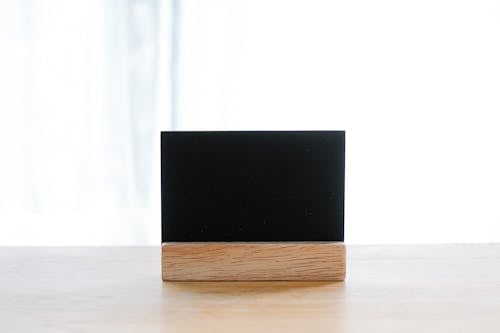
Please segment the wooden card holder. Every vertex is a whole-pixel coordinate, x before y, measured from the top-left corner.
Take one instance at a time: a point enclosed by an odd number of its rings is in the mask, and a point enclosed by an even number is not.
[[[342,281],[345,277],[345,247],[343,242],[173,242],[162,244],[162,277],[164,281],[205,281],[252,280],[327,280]]]
[[[265,132],[162,132],[161,142],[162,180],[162,280],[167,281],[197,281],[320,280],[341,281],[345,279],[346,267],[344,236],[344,203],[345,135],[344,131],[297,131]]]

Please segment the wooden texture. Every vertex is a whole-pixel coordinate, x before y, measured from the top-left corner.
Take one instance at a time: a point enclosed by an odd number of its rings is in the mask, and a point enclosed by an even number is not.
[[[347,273],[345,282],[161,282],[160,248],[0,248],[0,332],[239,332],[310,332],[403,332],[407,333],[436,332],[500,332],[500,244],[480,245],[359,246],[347,245]]]
[[[163,243],[162,248],[162,274],[163,280],[193,281],[216,281],[224,280],[228,281],[275,280],[311,280],[316,281],[327,280],[342,281],[345,277],[345,245],[341,242],[204,242],[184,242],[180,243]]]

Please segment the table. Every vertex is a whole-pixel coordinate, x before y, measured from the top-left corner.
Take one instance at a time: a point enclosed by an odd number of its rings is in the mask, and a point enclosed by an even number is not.
[[[0,247],[0,332],[277,332],[500,332],[500,244],[466,245],[347,246],[347,280],[341,282],[161,282],[160,247],[46,248]]]

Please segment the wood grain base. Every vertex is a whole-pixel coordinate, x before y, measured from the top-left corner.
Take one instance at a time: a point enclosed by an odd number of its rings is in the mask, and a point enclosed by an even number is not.
[[[332,280],[341,281],[345,279],[346,266],[345,259],[345,246],[343,242],[171,242],[162,244],[162,277],[164,281],[214,281],[285,280]]]

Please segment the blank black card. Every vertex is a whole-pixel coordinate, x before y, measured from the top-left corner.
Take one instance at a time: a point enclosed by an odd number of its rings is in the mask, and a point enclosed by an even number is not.
[[[161,139],[162,242],[219,241],[344,241],[345,131],[242,131],[222,132],[161,132]]]

